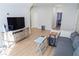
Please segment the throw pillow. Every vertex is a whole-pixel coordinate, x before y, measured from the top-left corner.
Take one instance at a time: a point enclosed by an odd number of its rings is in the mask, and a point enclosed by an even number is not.
[[[78,49],[76,48],[79,47],[79,36],[77,36],[74,38],[73,45],[74,50]]]
[[[79,47],[73,52],[73,56],[79,56]]]

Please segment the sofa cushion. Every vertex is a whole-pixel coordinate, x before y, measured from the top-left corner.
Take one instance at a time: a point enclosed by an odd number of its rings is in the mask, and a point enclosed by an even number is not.
[[[69,38],[61,37],[58,38],[57,47],[55,48],[54,55],[55,56],[72,56],[73,55],[73,51],[72,42]]]
[[[73,52],[73,56],[79,56],[79,47]]]
[[[71,38],[70,36],[72,35],[70,34],[74,31],[67,31],[61,30],[60,37],[64,37]]]
[[[77,36],[74,38],[73,45],[74,50],[76,50],[79,46],[79,36]]]

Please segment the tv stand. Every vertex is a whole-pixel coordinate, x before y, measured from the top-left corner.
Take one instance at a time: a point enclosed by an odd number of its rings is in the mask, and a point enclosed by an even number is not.
[[[18,31],[12,33],[15,34],[23,31],[25,30],[20,30]]]
[[[24,39],[25,38],[29,36],[29,29],[27,28],[23,28],[18,30],[12,31],[10,31],[7,33],[8,37],[7,35],[8,39],[9,40],[16,42],[17,42]]]

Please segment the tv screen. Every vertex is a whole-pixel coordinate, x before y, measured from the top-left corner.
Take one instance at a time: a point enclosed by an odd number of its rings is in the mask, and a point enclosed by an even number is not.
[[[20,29],[25,27],[25,21],[24,17],[7,17],[8,27],[9,31]]]

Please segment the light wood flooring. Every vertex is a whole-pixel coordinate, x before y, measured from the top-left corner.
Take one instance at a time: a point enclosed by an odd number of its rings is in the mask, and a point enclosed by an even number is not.
[[[31,32],[30,36],[25,39],[21,41],[16,43],[14,47],[10,49],[9,54],[9,56],[38,56],[38,55],[35,49],[36,47],[34,40],[41,35],[46,36],[48,36],[49,32],[50,31],[44,30],[46,31],[42,31],[38,29],[32,29],[32,34]],[[48,46],[44,54],[42,55],[45,56],[51,56],[51,52],[53,51],[54,47],[52,47]]]

